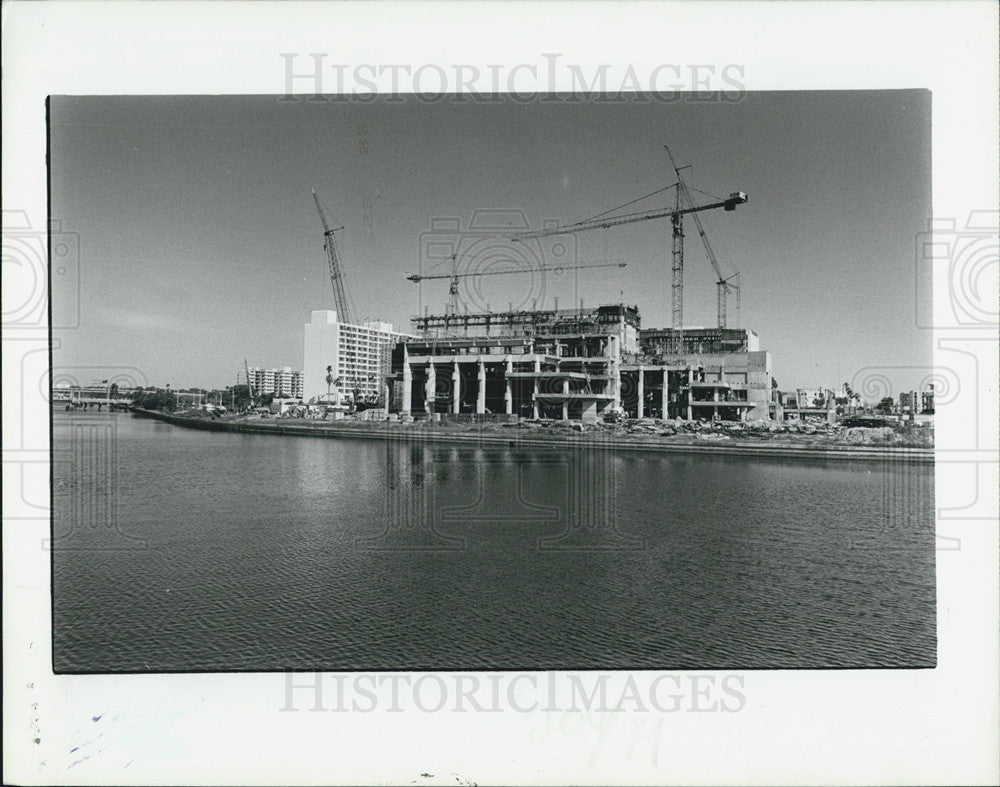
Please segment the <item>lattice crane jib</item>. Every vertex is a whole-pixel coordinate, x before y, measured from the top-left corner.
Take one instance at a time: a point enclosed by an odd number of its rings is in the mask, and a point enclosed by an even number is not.
[[[351,323],[353,316],[350,309],[339,258],[335,236],[336,231],[343,229],[343,227],[330,228],[315,191],[313,189],[312,193],[324,230],[324,249],[327,255],[329,274],[339,321],[345,323]]]

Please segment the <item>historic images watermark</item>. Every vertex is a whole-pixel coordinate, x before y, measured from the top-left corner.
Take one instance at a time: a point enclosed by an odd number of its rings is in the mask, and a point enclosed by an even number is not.
[[[742,100],[746,92],[744,65],[733,63],[681,64],[664,62],[648,67],[609,64],[583,65],[566,61],[563,53],[540,53],[536,61],[510,64],[445,64],[337,63],[329,53],[286,53],[280,53],[283,82],[283,101],[373,100],[383,95],[390,101],[405,101],[404,94],[412,94],[417,100],[432,103],[443,101],[492,103],[510,100],[517,102],[547,101],[562,102],[717,102],[732,103]]]
[[[628,712],[651,713],[737,713],[746,708],[745,677],[742,673],[634,673],[554,672],[474,673],[470,672],[424,673],[333,673],[285,671],[281,712],[378,712],[533,713]]]

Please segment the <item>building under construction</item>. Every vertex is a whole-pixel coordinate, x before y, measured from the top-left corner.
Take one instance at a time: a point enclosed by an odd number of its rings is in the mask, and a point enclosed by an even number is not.
[[[638,307],[617,304],[588,309],[520,311],[435,315],[412,318],[417,337],[399,341],[393,349],[392,368],[393,408],[404,414],[503,414],[520,417],[595,420],[614,411],[630,417],[738,420],[767,417],[771,392],[770,353],[759,350],[757,334],[743,329],[642,329]]]
[[[322,396],[322,381],[363,377],[373,391],[380,390],[388,349],[392,346],[386,394],[388,407],[406,415],[469,414],[595,420],[611,413],[634,417],[737,420],[768,417],[772,394],[770,353],[760,350],[756,333],[727,327],[727,300],[732,293],[739,299],[739,272],[725,272],[710,244],[699,215],[712,210],[731,212],[749,200],[743,190],[697,202],[672,155],[667,149],[677,182],[584,221],[516,235],[476,229],[473,247],[462,250],[463,233],[436,233],[433,246],[442,253],[430,270],[407,276],[408,280],[449,279],[449,298],[444,314],[413,317],[414,337],[379,330],[378,337],[358,334],[364,345],[339,347],[334,314],[313,313],[313,325],[306,327],[305,354],[306,396]],[[459,309],[459,281],[462,277],[525,273],[519,265],[493,268],[495,249],[503,247],[487,240],[524,243],[543,237],[613,228],[668,217],[671,225],[670,329],[642,330],[638,307],[615,304],[568,310],[519,310],[474,312]],[[683,328],[684,217],[693,220],[716,278],[719,328]],[[324,232],[324,243],[339,319],[348,324],[351,311],[341,273],[334,233],[313,191]],[[672,190],[673,206],[635,212],[637,203]],[[557,271],[626,266],[622,261],[608,260],[538,269]],[[450,272],[434,272],[441,263],[450,263]]]

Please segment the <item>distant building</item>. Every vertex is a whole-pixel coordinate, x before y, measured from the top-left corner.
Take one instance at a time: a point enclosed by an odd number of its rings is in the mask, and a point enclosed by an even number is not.
[[[304,326],[304,346],[302,399],[306,402],[316,402],[328,399],[352,399],[356,389],[361,400],[375,399],[383,392],[386,377],[390,372],[391,346],[407,336],[395,330],[391,323],[375,321],[358,325],[339,322],[335,310],[312,311],[310,322]],[[327,384],[328,366],[330,376],[340,384]]]
[[[834,422],[836,415],[836,393],[830,388],[800,388],[793,391],[782,392],[778,394],[778,399],[782,409],[780,419],[819,419]]]
[[[933,386],[930,390],[921,392],[921,413],[928,414],[934,414],[935,410],[934,393]]]
[[[903,414],[914,414],[920,411],[921,407],[921,400],[916,391],[904,391],[899,394],[899,412]]]
[[[795,398],[798,409],[827,409],[829,404],[834,401],[835,395],[832,389],[817,388],[813,389],[805,389],[801,388],[796,390]]]
[[[258,367],[249,367],[249,377],[253,387],[254,395],[262,395],[273,394],[279,398],[286,398],[301,399],[303,394],[303,373],[299,371],[293,371],[290,366],[277,369],[265,369]]]

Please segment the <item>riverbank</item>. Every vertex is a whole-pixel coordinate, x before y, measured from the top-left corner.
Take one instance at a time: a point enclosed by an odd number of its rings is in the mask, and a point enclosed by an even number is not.
[[[346,438],[519,447],[599,449],[625,451],[865,460],[933,463],[932,429],[903,435],[895,430],[796,425],[792,430],[777,424],[726,424],[706,425],[642,419],[622,424],[585,425],[578,422],[548,421],[523,421],[516,423],[404,422],[269,418],[253,416],[227,416],[216,419],[204,413],[174,414],[133,408],[133,414],[182,427],[213,431],[329,438]]]

